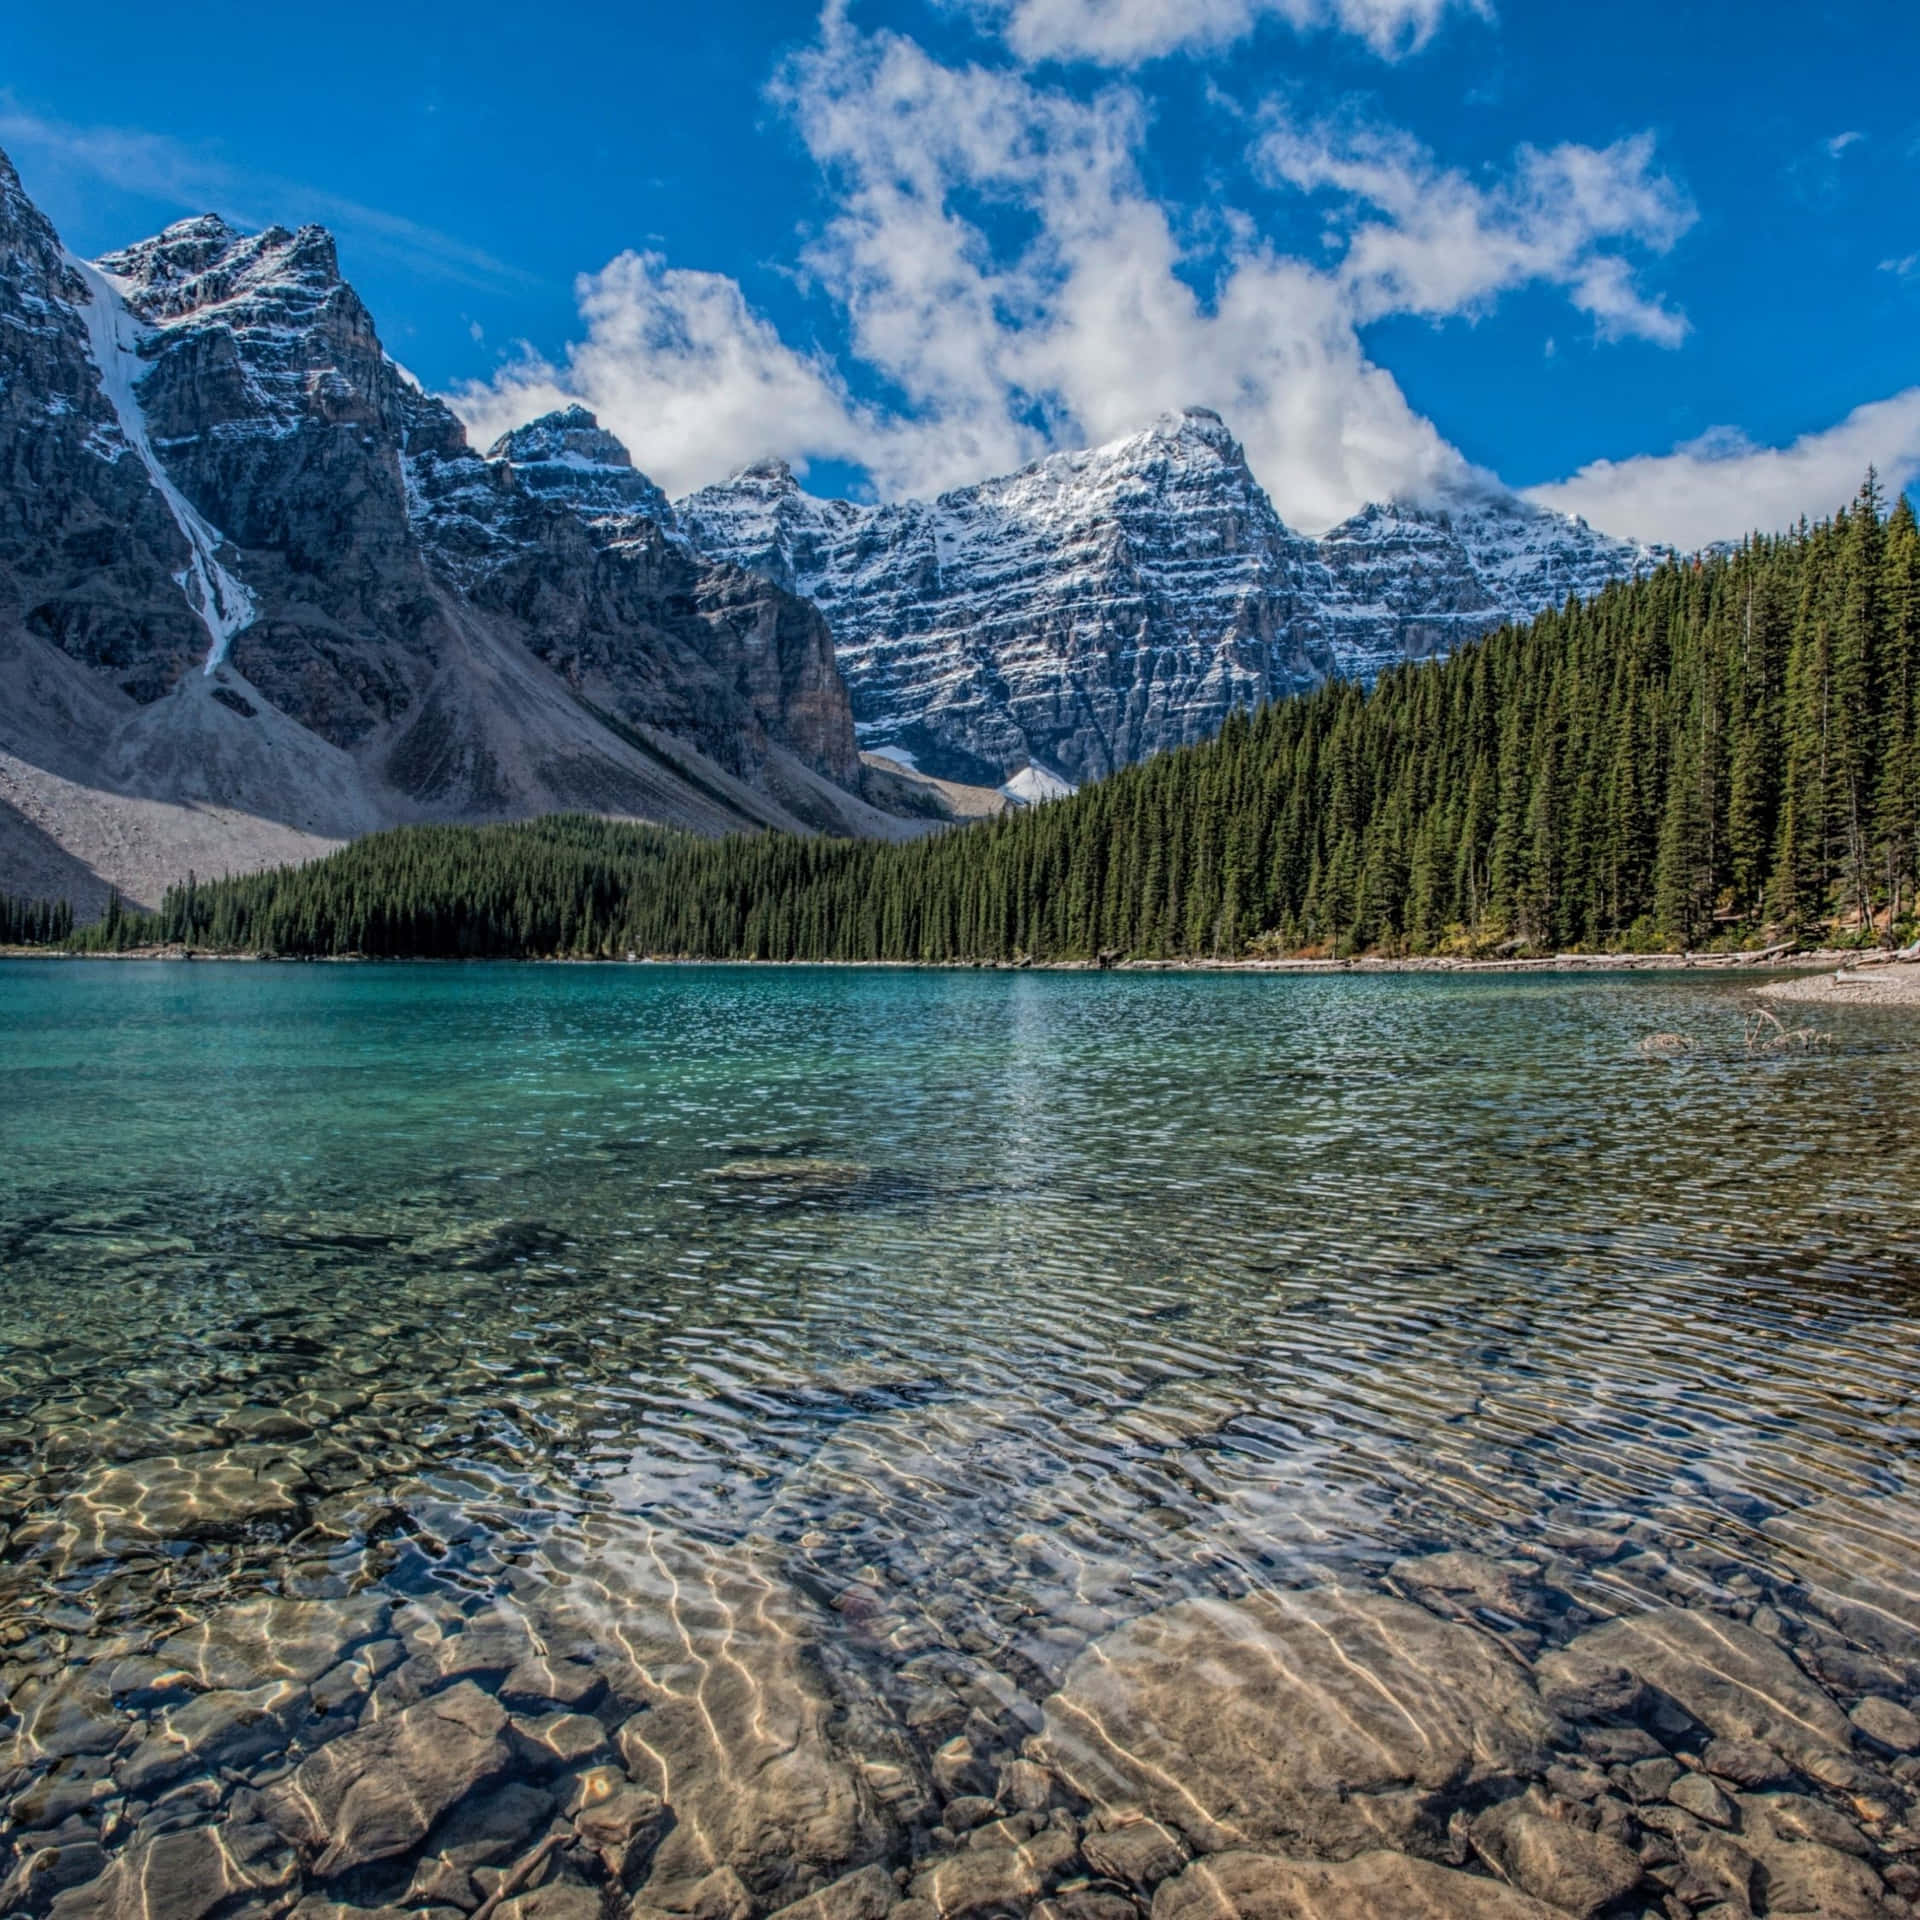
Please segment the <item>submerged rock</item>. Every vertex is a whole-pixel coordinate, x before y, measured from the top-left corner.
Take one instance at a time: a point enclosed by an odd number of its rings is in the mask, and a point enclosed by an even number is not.
[[[158,1656],[207,1689],[245,1690],[279,1678],[309,1685],[335,1666],[351,1648],[384,1633],[391,1613],[388,1603],[374,1595],[336,1601],[310,1601],[268,1598],[227,1606],[164,1642]]]
[[[1543,1687],[1578,1687],[1593,1676],[1623,1668],[1670,1699],[1710,1732],[1727,1739],[1760,1742],[1803,1764],[1821,1756],[1849,1751],[1853,1730],[1842,1711],[1776,1644],[1735,1620],[1690,1609],[1671,1608],[1616,1621],[1580,1636],[1563,1649],[1542,1658],[1538,1669]]]
[[[1401,1585],[1451,1598],[1469,1606],[1485,1606],[1518,1621],[1538,1620],[1546,1610],[1541,1591],[1528,1580],[1478,1554],[1458,1549],[1398,1560],[1390,1569],[1391,1577]]]
[[[599,1894],[586,1886],[574,1883],[554,1883],[507,1900],[496,1911],[496,1920],[603,1920],[603,1907]]]
[[[1586,1920],[1633,1890],[1642,1878],[1642,1863],[1623,1842],[1605,1833],[1591,1832],[1560,1819],[1529,1798],[1501,1803],[1472,1821],[1471,1836],[1474,1849],[1507,1880],[1529,1894]]]
[[[883,1866],[871,1865],[849,1874],[778,1912],[772,1920],[883,1920],[901,1897],[892,1876]]]
[[[1088,1865],[1099,1875],[1116,1882],[1149,1891],[1186,1865],[1189,1853],[1176,1834],[1155,1820],[1141,1819],[1086,1836],[1081,1848]]]
[[[1854,1639],[1904,1660],[1911,1660],[1920,1637],[1920,1558],[1914,1544],[1920,1537],[1920,1500],[1878,1495],[1870,1501],[1837,1498],[1767,1520],[1763,1530],[1786,1550],[1796,1578],[1805,1582],[1816,1604]]]
[[[839,1708],[814,1657],[817,1618],[807,1603],[748,1551],[712,1551],[656,1537],[644,1553],[618,1532],[586,1544],[579,1571],[546,1598],[546,1624],[555,1639],[583,1638],[598,1648],[597,1665],[612,1695],[631,1709],[615,1739],[632,1782],[670,1807],[673,1818],[636,1898],[640,1907],[690,1913],[695,1888],[723,1867],[737,1875],[758,1910],[789,1904],[817,1886],[890,1854],[899,1828],[878,1797],[859,1756],[843,1744]]]
[[[496,1701],[467,1681],[386,1719],[376,1721],[317,1750],[287,1782],[268,1791],[265,1804],[268,1818],[286,1835],[315,1856],[313,1871],[322,1878],[405,1852],[421,1840],[439,1816],[509,1764],[505,1714]]]
[[[190,1770],[214,1766],[244,1766],[284,1747],[290,1727],[308,1703],[305,1690],[283,1680],[247,1691],[222,1690],[205,1693],[156,1715],[147,1737],[120,1771],[120,1784],[131,1793],[147,1792]]]
[[[456,1905],[477,1904],[477,1891],[471,1877],[476,1868],[505,1865],[522,1852],[554,1810],[553,1795],[521,1782],[511,1781],[495,1790],[470,1795],[437,1823],[416,1866],[407,1896],[409,1904],[418,1905],[440,1900]]]
[[[973,1845],[938,1862],[912,1879],[908,1897],[924,1903],[945,1920],[964,1920],[965,1916],[996,1914],[1023,1907],[1036,1900],[1076,1856],[1074,1841],[1059,1829],[1045,1828],[1017,1845]]]
[[[57,1895],[51,1908],[53,1920],[201,1920],[243,1897],[250,1897],[248,1911],[278,1910],[267,1906],[268,1896],[287,1894],[297,1883],[297,1866],[293,1852],[271,1826],[231,1823],[218,1827],[205,1826],[161,1834],[131,1847],[89,1884]]]
[[[1705,1769],[1719,1779],[1741,1787],[1754,1788],[1783,1784],[1794,1776],[1791,1766],[1771,1748],[1760,1742],[1750,1740],[1719,1738],[1709,1743],[1701,1759]]]
[[[1487,1879],[1390,1852],[1370,1851],[1343,1862],[1329,1863],[1232,1850],[1203,1859],[1160,1887],[1152,1905],[1152,1920],[1564,1920],[1564,1915],[1522,1892]]]
[[[517,1761],[537,1771],[550,1771],[587,1764],[607,1753],[608,1736],[601,1722],[588,1715],[559,1712],[532,1718],[515,1717],[510,1723],[510,1736]]]
[[[871,1177],[872,1170],[862,1164],[810,1157],[783,1157],[739,1158],[710,1169],[706,1177],[726,1189],[737,1189],[772,1201],[838,1200],[852,1193]]]
[[[1257,1595],[1238,1605],[1194,1599],[1133,1622],[1087,1649],[1045,1708],[1044,1758],[1095,1807],[1137,1807],[1182,1833],[1201,1851],[1281,1847],[1337,1859],[1389,1844],[1437,1852],[1449,1814],[1464,1798],[1512,1788],[1545,1768],[1547,1747],[1564,1733],[1523,1673],[1483,1636],[1397,1599],[1327,1588]]]
[[[1764,1880],[1768,1915],[1819,1915],[1824,1920],[1889,1920],[1912,1909],[1890,1900],[1885,1885],[1866,1857],[1873,1850],[1856,1827],[1825,1805],[1794,1795],[1743,1796],[1740,1803],[1743,1826],[1741,1843],[1756,1860]]]
[[[16,1763],[35,1764],[78,1756],[106,1754],[118,1746],[127,1729],[127,1718],[116,1708],[106,1672],[84,1667],[60,1672],[47,1679],[29,1678],[12,1692],[10,1706],[19,1723],[11,1740],[0,1745],[0,1766]]]
[[[299,1519],[301,1495],[310,1489],[305,1472],[296,1462],[270,1450],[242,1446],[221,1452],[163,1456],[101,1467],[62,1505],[63,1545],[70,1554],[84,1558],[115,1554],[128,1548],[177,1541],[205,1541],[242,1537],[264,1525],[282,1525]]]
[[[1858,1702],[1849,1716],[1854,1725],[1870,1739],[1898,1754],[1920,1753],[1920,1717],[1897,1702],[1883,1697],[1870,1695]]]

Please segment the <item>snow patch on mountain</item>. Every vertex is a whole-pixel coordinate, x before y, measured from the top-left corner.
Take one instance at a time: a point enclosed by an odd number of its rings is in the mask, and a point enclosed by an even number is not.
[[[1036,763],[1029,763],[998,789],[1011,800],[1024,805],[1030,805],[1070,797],[1078,790],[1075,786],[1054,772]]]
[[[172,482],[156,453],[135,385],[146,369],[139,353],[142,325],[128,306],[121,283],[95,265],[68,254],[66,264],[84,280],[89,296],[83,311],[90,354],[100,375],[102,391],[112,408],[125,443],[141,461],[189,545],[189,567],[175,578],[208,630],[211,642],[204,669],[210,675],[225,660],[234,636],[252,624],[258,612],[254,595],[217,558],[223,539]]]

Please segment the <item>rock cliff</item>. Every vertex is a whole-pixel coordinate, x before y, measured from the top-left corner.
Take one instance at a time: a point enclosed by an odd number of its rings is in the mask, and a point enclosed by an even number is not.
[[[587,415],[570,414],[522,431],[485,458],[468,446],[461,423],[388,357],[323,228],[246,233],[207,215],[91,263],[73,258],[0,154],[0,750],[0,886],[11,884],[20,847],[50,839],[72,855],[72,875],[50,853],[34,871],[84,898],[108,878],[141,895],[167,877],[165,853],[109,871],[97,854],[142,806],[145,836],[165,842],[173,809],[216,809],[322,840],[409,818],[498,818],[568,807],[644,815],[714,831],[764,824],[887,830],[849,790],[860,774],[846,692],[821,615],[790,592],[662,533],[658,495]],[[283,832],[228,847],[233,866],[286,855]],[[600,513],[584,515],[554,482],[598,475]]]

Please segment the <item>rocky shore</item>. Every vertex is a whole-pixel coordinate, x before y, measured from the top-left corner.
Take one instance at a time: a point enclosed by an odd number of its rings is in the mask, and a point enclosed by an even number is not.
[[[1793,1003],[1829,1006],[1920,1008],[1920,956],[1908,955],[1900,959],[1851,956],[1831,973],[1806,974],[1766,985],[1760,991],[1769,998]]]
[[[1572,953],[1522,958],[1483,958],[1444,956],[1244,959],[1127,959],[1046,961],[777,961],[686,959],[680,956],[626,955],[627,964],[762,967],[882,968],[897,971],[936,970],[1175,973],[1222,972],[1316,976],[1344,974],[1453,973],[1505,974],[1694,971],[1766,971],[1798,978],[1809,969],[1850,966],[1861,958],[1854,950],[1819,950],[1791,953]],[[265,961],[278,957],[254,952],[219,952],[168,945],[101,953],[68,953],[59,949],[0,947],[0,958]],[[338,955],[335,961],[377,964],[407,964],[357,955]],[[619,963],[569,959],[536,964],[590,965]],[[1809,992],[1788,997],[1823,997]]]

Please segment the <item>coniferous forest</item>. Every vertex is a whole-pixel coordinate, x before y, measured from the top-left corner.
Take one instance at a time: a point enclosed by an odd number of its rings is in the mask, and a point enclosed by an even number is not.
[[[70,904],[64,901],[51,902],[17,898],[0,892],[0,945],[51,945],[65,943],[74,933],[74,917]]]
[[[310,866],[174,889],[156,915],[121,912],[70,939],[97,948],[167,943],[288,955],[459,956],[642,955],[785,960],[1030,961],[1277,954],[1696,949],[1786,940],[1911,938],[1920,874],[1920,531],[1906,499],[1887,512],[1872,478],[1833,521],[1681,562],[1460,650],[1444,662],[1391,671],[1369,693],[1343,683],[1230,721],[1215,742],[1155,757],[1062,801],[900,846],[762,835],[711,842],[651,827],[572,817],[492,828],[413,828],[375,835]],[[12,939],[38,912],[12,903]]]

